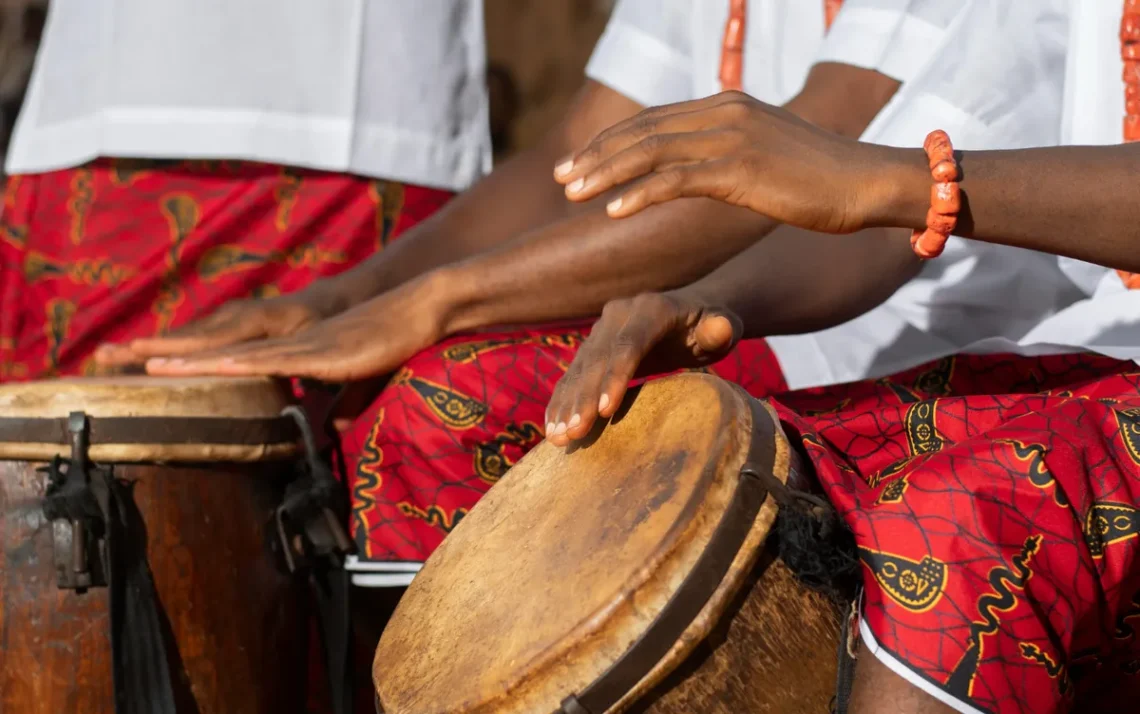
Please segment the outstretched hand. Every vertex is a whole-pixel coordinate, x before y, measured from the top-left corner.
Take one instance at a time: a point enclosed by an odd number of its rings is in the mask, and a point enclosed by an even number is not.
[[[606,207],[610,217],[628,217],[652,205],[684,197],[707,197],[748,208],[777,221],[820,232],[849,233],[864,228],[876,188],[875,171],[887,157],[885,148],[857,142],[822,130],[777,107],[768,105],[739,92],[726,92],[708,98],[648,109],[598,135],[586,148],[555,167],[555,177],[572,201],[586,201],[637,179]]]
[[[250,341],[286,337],[297,333],[315,324],[327,315],[316,302],[300,294],[260,300],[240,300],[227,303],[214,312],[162,336],[136,339],[123,343],[109,343],[101,345],[95,352],[96,363],[102,368],[112,369],[143,365],[148,359],[166,357],[173,358],[200,353]]]
[[[153,357],[146,361],[147,372],[154,375],[180,376],[201,375],[305,377],[327,382],[353,382],[383,375],[394,371],[417,352],[439,339],[440,324],[433,314],[430,299],[424,296],[418,284],[413,281],[328,319],[317,322],[291,334],[167,357]]]
[[[739,339],[742,331],[739,318],[727,310],[712,307],[695,298],[679,293],[653,293],[608,302],[588,339],[584,342],[567,372],[556,386],[546,413],[548,439],[560,447],[587,435],[598,417],[609,418],[617,411],[631,381],[635,377],[712,364],[727,355]]]

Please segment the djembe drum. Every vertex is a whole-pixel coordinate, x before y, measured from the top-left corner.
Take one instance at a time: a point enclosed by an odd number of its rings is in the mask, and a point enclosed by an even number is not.
[[[289,401],[272,381],[259,379],[158,379],[143,377],[61,380],[0,387],[0,711],[24,714],[139,712],[168,714],[262,714],[303,711],[307,660],[305,620],[297,582],[279,568],[267,545],[288,472],[281,462],[299,453],[296,419],[281,413]]]
[[[800,585],[767,542],[779,509],[772,495],[788,493],[797,460],[771,411],[736,387],[706,374],[685,374],[652,382],[626,398],[624,410],[580,445],[565,451],[544,443],[522,459],[444,541],[408,589],[379,642],[374,665],[378,710],[391,714],[576,714],[630,711],[661,713],[825,712],[835,690],[840,609],[833,601]]]

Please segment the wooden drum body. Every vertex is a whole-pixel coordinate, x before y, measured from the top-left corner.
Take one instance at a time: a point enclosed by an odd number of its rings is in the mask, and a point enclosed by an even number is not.
[[[778,509],[768,490],[787,481],[794,458],[772,412],[737,388],[707,374],[686,374],[648,383],[592,440],[566,451],[544,444],[523,458],[450,535],[413,582],[381,638],[373,668],[379,708],[388,714],[592,714],[629,711],[663,714],[826,711],[835,688],[839,611],[833,602],[802,587],[764,547]]]
[[[171,380],[133,379],[67,380],[0,387],[0,662],[0,712],[26,714],[109,714],[116,711],[113,693],[110,590],[95,586],[82,591],[60,588],[61,547],[66,548],[73,531],[60,521],[48,521],[44,507],[49,478],[43,464],[56,456],[71,456],[65,432],[52,440],[20,441],[20,434],[41,435],[49,419],[62,423],[74,412],[86,413],[90,426],[89,458],[96,466],[111,466],[117,483],[126,483],[138,528],[128,547],[144,548],[153,577],[166,658],[153,664],[168,671],[179,714],[262,714],[303,711],[307,655],[299,586],[277,566],[267,546],[267,529],[284,488],[286,469],[279,461],[297,450],[293,439],[274,441],[273,427],[288,400],[271,382],[259,380]],[[137,418],[138,430],[133,435],[122,426]],[[99,429],[115,422],[114,434]]]

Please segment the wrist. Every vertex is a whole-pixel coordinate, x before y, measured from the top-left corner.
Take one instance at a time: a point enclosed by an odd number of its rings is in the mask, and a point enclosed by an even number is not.
[[[344,312],[360,301],[352,301],[338,283],[338,276],[316,280],[292,296],[325,319]]]
[[[471,280],[461,265],[447,265],[428,272],[413,279],[408,286],[416,292],[417,303],[423,306],[425,319],[429,322],[437,340],[443,339],[454,334],[484,326],[477,315],[479,293],[477,283]]]
[[[927,159],[922,149],[903,149],[883,147],[876,147],[880,154],[870,175],[871,179],[859,183],[862,190],[860,200],[863,227],[893,227],[920,230],[925,228],[927,211],[930,205],[931,177]]]

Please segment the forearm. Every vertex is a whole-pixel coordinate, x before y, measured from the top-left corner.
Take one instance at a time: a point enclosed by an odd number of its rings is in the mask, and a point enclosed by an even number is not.
[[[804,333],[828,328],[850,320],[879,305],[917,273],[921,264],[909,246],[909,230],[871,229],[847,236],[833,236],[783,226],[764,241],[748,249],[702,279],[676,291],[697,302],[734,311],[743,321],[745,338]]]
[[[1140,272],[1140,146],[1124,145],[1105,147],[1073,147],[985,152],[964,152],[960,154],[962,203],[956,235],[1070,257],[1118,269]],[[922,229],[930,202],[931,177],[922,151],[894,150],[885,162],[885,193],[870,212],[869,225],[891,225]]]
[[[704,199],[679,201],[618,222],[608,219],[599,199],[588,203],[587,211],[447,270],[447,278],[435,283],[450,285],[441,306],[447,331],[452,332],[494,324],[530,322],[594,315],[608,300],[641,292],[665,290],[693,282],[770,233],[780,224],[774,220]],[[809,121],[850,137],[858,137],[900,86],[896,81],[881,74],[849,66],[828,63],[813,67],[802,91],[786,105],[788,110]],[[806,253],[798,256],[811,262],[816,257]],[[700,249],[694,250],[693,241],[700,241]]]
[[[437,271],[433,284],[440,287],[435,311],[441,316],[444,335],[496,324],[518,324],[596,315],[609,299],[645,291],[658,291],[684,285],[704,275],[771,230],[773,223],[748,211],[724,206],[711,200],[694,199],[656,208],[628,221],[612,221],[599,209],[561,221],[499,248]],[[702,250],[694,250],[693,242],[701,242]],[[716,235],[716,240],[704,240],[705,235]]]

